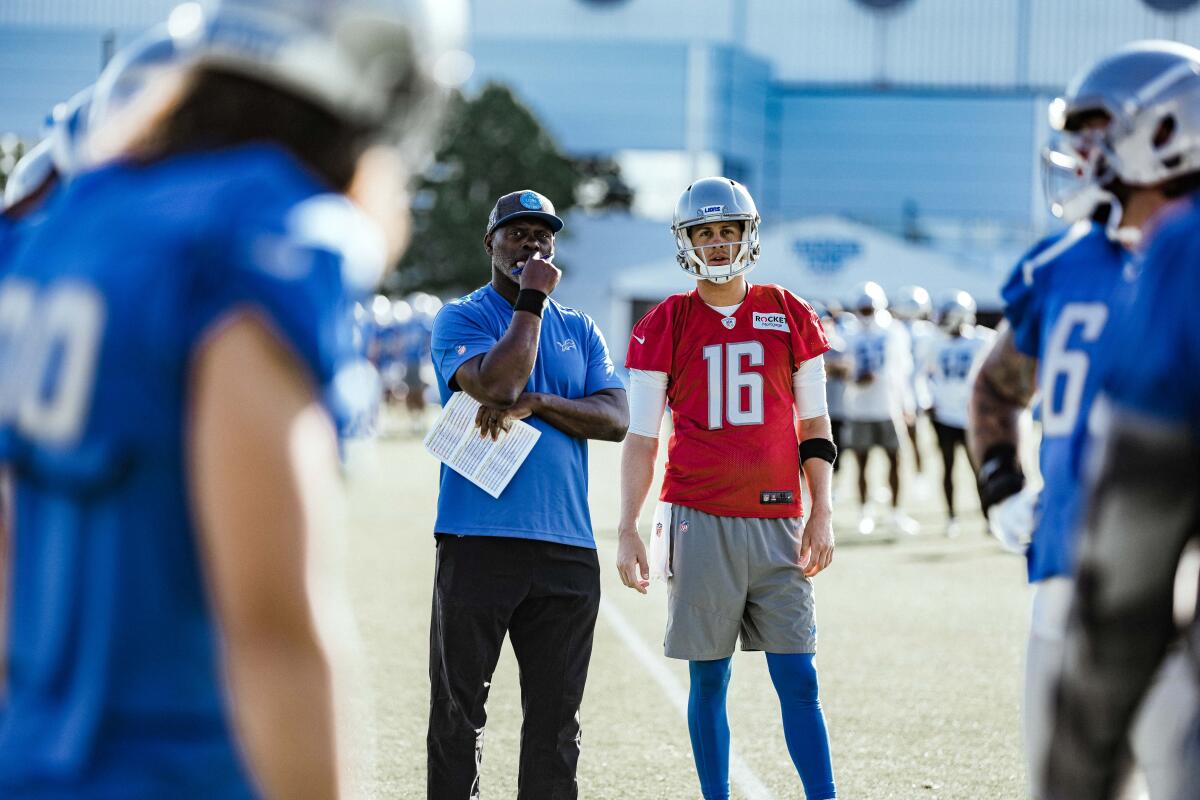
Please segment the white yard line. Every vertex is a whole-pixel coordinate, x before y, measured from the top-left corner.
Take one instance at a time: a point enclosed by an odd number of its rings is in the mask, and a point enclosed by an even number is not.
[[[603,598],[601,604],[601,614],[662,690],[665,696],[687,722],[688,691],[665,665],[664,658],[651,650],[638,633],[613,603]],[[730,757],[730,776],[732,785],[748,800],[774,800],[774,796],[731,746]]]

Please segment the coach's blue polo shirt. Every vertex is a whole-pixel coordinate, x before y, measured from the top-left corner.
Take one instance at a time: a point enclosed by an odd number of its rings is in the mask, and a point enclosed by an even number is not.
[[[497,500],[454,471],[442,465],[436,533],[525,538],[595,548],[587,497],[587,440],[569,436],[534,415],[524,420],[542,431],[529,456]],[[622,388],[602,335],[588,316],[549,299],[543,313],[537,359],[524,391],[552,394],[576,400],[607,389]],[[445,306],[434,320],[432,350],[441,400],[445,404],[453,392],[447,385],[463,362],[490,351],[508,329],[514,310],[489,284]]]

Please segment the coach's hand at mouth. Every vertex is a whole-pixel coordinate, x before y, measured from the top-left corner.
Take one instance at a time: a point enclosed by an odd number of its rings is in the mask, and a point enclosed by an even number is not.
[[[645,546],[637,529],[634,525],[632,528],[621,527],[618,532],[618,543],[617,566],[620,577],[625,586],[646,595],[649,584],[649,568]]]
[[[548,296],[554,291],[563,273],[552,262],[553,252],[544,257],[540,252],[535,252],[520,264],[519,283],[521,289],[530,289],[542,292]]]
[[[833,558],[834,540],[832,525],[832,513],[827,509],[813,508],[807,520],[801,540],[798,564],[807,577],[812,577],[829,566]]]

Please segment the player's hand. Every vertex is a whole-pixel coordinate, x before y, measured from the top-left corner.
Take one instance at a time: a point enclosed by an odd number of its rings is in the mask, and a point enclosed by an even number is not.
[[[813,577],[831,564],[835,547],[831,513],[827,510],[811,510],[805,525],[800,545],[798,564],[807,577]]]
[[[1025,554],[1031,540],[1034,523],[1038,492],[1028,487],[994,504],[989,508],[987,516],[989,531],[1006,550],[1021,555]]]
[[[556,287],[562,275],[561,271],[547,257],[543,257],[541,253],[535,253],[527,259],[517,265],[520,270],[519,277],[519,285],[521,289],[532,289],[550,295]]]
[[[620,529],[618,536],[617,566],[619,575],[624,585],[646,595],[649,584],[649,566],[645,546],[636,527]]]
[[[507,409],[498,409],[487,406],[481,406],[476,415],[475,423],[480,432],[481,437],[490,436],[494,441],[498,440],[500,432],[508,432],[511,428],[513,421],[527,418],[536,411],[540,397],[539,393],[525,392],[520,396],[515,404]]]

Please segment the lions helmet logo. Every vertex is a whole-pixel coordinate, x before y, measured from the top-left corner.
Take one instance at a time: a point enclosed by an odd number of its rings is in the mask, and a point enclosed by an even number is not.
[[[533,191],[526,191],[520,195],[519,202],[525,208],[532,210],[542,210],[542,204],[538,196]]]

